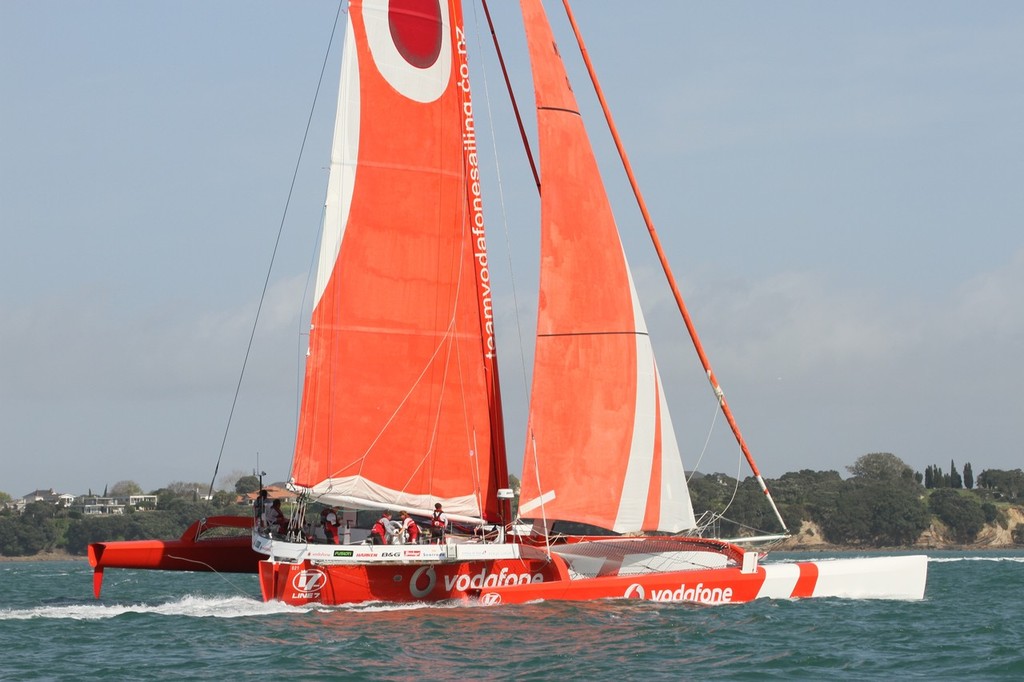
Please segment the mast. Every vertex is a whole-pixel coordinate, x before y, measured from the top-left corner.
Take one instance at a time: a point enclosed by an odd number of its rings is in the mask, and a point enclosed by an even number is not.
[[[475,122],[467,59],[466,39],[459,2],[454,2],[453,15],[454,39],[458,79],[456,90],[462,97],[462,146],[465,164],[466,205],[470,223],[468,246],[471,250],[478,296],[479,320],[481,332],[482,360],[484,368],[490,421],[490,441],[488,450],[491,458],[490,470],[495,480],[491,489],[496,490],[509,487],[508,469],[497,355],[492,292],[485,232],[485,221],[482,202]],[[506,522],[511,521],[511,503],[507,500],[497,500],[499,519],[484,519],[491,522],[499,520]],[[481,510],[488,510],[487,502],[481,502]]]
[[[653,244],[695,349],[724,415],[750,468],[784,531],[788,533],[788,529],[769,491],[748,447],[713,371],[678,287],[643,197],[599,82],[568,1],[563,0],[563,5],[572,28],[614,141]]]

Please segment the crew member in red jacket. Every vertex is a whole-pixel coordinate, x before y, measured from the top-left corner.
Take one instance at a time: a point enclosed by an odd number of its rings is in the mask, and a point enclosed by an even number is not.
[[[385,510],[380,518],[373,526],[370,533],[371,543],[375,545],[388,544],[388,538],[391,527],[391,520],[392,514],[389,510]]]
[[[409,514],[404,510],[400,512],[402,527],[406,534],[406,541],[410,544],[418,544],[419,538],[419,526]]]

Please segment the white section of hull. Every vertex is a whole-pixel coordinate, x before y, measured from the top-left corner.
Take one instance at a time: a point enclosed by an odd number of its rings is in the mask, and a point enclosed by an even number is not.
[[[919,600],[923,598],[926,584],[928,557],[922,555],[874,557],[815,562],[819,569],[819,576],[813,597],[827,597]]]

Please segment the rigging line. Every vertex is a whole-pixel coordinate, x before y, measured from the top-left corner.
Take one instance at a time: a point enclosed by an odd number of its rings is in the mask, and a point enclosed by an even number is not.
[[[408,401],[427,373],[442,350],[445,346],[445,338],[451,336],[455,322],[454,318],[449,321],[445,336],[435,348],[431,356],[424,365],[420,373],[414,381],[405,395],[394,409],[377,434],[361,455],[332,472],[329,478],[333,478],[336,474],[358,462],[361,471],[367,457],[387,430]]]
[[[538,494],[541,501],[540,508],[544,531],[545,545],[545,552],[550,561],[551,555],[551,541],[546,512],[546,508],[540,480],[540,468],[538,465],[535,436],[531,425],[528,437],[532,446],[534,461],[534,470]]]
[[[339,2],[316,88],[310,108],[303,137],[297,157],[271,257],[260,298],[233,398],[212,479],[210,485],[208,495],[212,496],[215,483],[224,451],[233,416],[237,403],[248,360],[251,352],[256,331],[269,286],[270,279],[295,186],[305,146],[308,139],[312,120],[318,98],[323,82],[331,47],[333,44],[339,18],[342,12],[343,3]]]
[[[510,81],[505,63],[496,34],[489,10],[487,0],[481,0],[496,52],[509,95],[524,146],[528,161],[532,171],[536,186],[539,190],[541,185],[538,171],[536,166],[515,95]]]
[[[738,489],[740,485],[740,479],[742,468],[742,464],[738,458],[737,461],[737,476],[736,474],[734,489],[731,497],[729,501],[725,506],[719,516],[721,518],[725,518],[725,514],[734,502],[738,493]]]
[[[304,383],[304,358],[308,355],[310,328],[310,321],[304,318],[304,312],[310,296],[311,285],[315,285],[317,263],[319,252],[319,243],[322,239],[326,217],[326,204],[321,210],[319,237],[314,244],[300,305],[300,313],[296,337],[297,342],[296,393],[295,417],[292,443],[297,442],[299,417],[301,413],[302,391]],[[305,350],[303,348],[303,337],[306,337]],[[293,450],[293,465],[295,451]]]
[[[429,487],[428,493],[432,493],[437,459],[436,444],[448,380],[448,376],[454,355],[457,375],[457,385],[459,393],[466,442],[470,447],[471,456],[476,454],[476,429],[469,416],[468,407],[469,402],[466,395],[466,378],[463,374],[463,365],[458,324],[458,313],[465,273],[465,265],[470,232],[470,217],[463,212],[459,242],[456,283],[454,294],[449,297],[451,304],[451,318],[445,335],[447,339],[447,350],[441,384],[440,394],[437,399],[437,407],[428,452],[435,452],[431,462],[432,467],[428,477]],[[481,514],[484,506],[479,506]]]
[[[677,285],[634,174],[623,144],[613,120],[611,112],[598,81],[593,65],[570,7],[569,0],[561,0],[573,30],[589,75],[625,171],[667,280],[701,363],[717,398],[721,409],[750,468],[784,531],[788,529],[743,437],[721,388],[714,374]]]
[[[207,563],[201,561],[178,556],[167,555],[168,558],[200,565],[205,567],[207,571],[215,574],[229,585],[240,594],[248,597],[252,596],[251,593],[247,592],[225,577],[221,571],[217,571],[214,567]]]
[[[687,478],[687,483],[689,483],[698,469],[709,446],[710,440],[713,434],[719,412],[717,405],[713,411],[712,422],[710,426],[703,446],[697,461],[693,464],[693,468]]]
[[[430,437],[420,462],[415,471],[407,479],[405,487],[400,491],[404,493],[411,485],[412,476],[417,472],[424,463],[429,464],[428,479],[431,485],[431,492],[434,475],[437,463],[439,426],[443,410],[442,406],[446,397],[446,390],[449,370],[451,366],[452,348],[455,347],[455,355],[458,356],[458,350],[455,315],[457,311],[457,305],[441,346],[447,349],[443,366],[442,378],[430,432]],[[462,401],[464,413],[466,401]],[[458,299],[457,292],[454,299]]]

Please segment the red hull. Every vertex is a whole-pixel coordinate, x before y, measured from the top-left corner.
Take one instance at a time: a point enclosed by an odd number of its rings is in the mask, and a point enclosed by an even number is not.
[[[633,545],[630,540],[568,545],[564,555],[539,556],[441,562],[352,563],[263,561],[258,564],[262,598],[297,605],[312,603],[331,605],[379,601],[395,603],[472,599],[488,605],[521,603],[540,600],[564,600],[575,601],[630,598],[651,601],[715,604],[742,603],[764,598],[781,599],[824,597],[915,600],[923,598],[927,572],[927,556],[872,557],[800,562],[775,562],[759,565],[757,554],[747,553],[728,543],[695,539],[658,538]],[[714,552],[692,556],[691,568],[642,573],[648,557],[667,567],[674,556],[665,546],[693,550],[717,549],[723,565],[712,567]],[[600,558],[601,569],[588,577],[579,571],[597,567]],[[644,554],[652,549],[662,549],[660,553]],[[624,550],[631,561],[622,562]],[[569,561],[576,569],[570,576]]]
[[[253,520],[249,517],[229,516],[217,516],[194,522],[178,540],[149,540],[90,543],[88,550],[89,563],[94,567],[94,595],[98,598],[101,592],[104,568],[109,568],[256,573],[262,556],[252,550],[250,536],[210,537],[204,539],[202,535],[211,529],[224,527],[251,529]]]
[[[294,605],[313,603],[332,605],[378,601],[401,603],[419,601],[465,600],[478,598],[487,585],[527,584],[537,581],[569,581],[564,562],[556,556],[553,561],[538,559],[509,559],[462,562],[455,564],[383,565],[314,565],[307,561],[296,564],[265,561],[259,563],[260,584],[264,600],[274,600]]]

